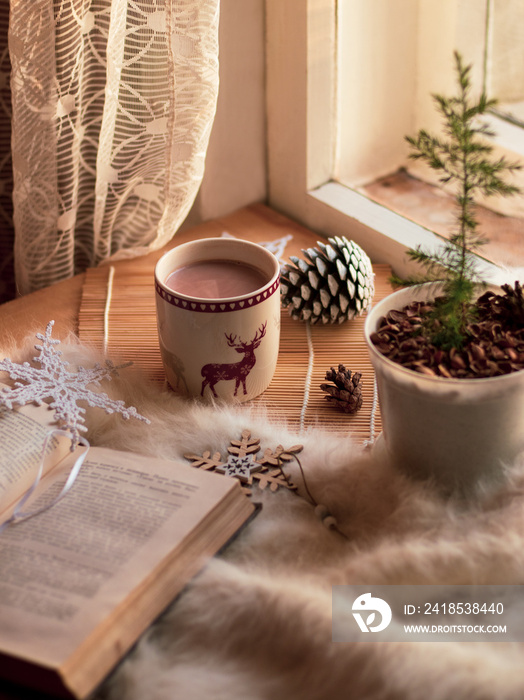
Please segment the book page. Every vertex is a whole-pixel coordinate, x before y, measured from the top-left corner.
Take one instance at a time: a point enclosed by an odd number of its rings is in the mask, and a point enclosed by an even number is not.
[[[9,527],[0,535],[0,651],[51,666],[62,663],[81,642],[101,623],[112,616],[113,626],[119,620],[114,610],[161,565],[177,548],[183,556],[185,543],[204,518],[232,493],[242,502],[247,501],[235,480],[196,469],[188,465],[99,448],[91,448],[76,482],[65,498],[48,510],[31,519]],[[50,476],[49,489],[58,490],[74,456],[70,456]],[[247,510],[241,522],[247,518],[251,510]],[[238,521],[229,536],[240,526]]]
[[[37,406],[31,404],[12,410],[0,411],[0,514],[4,511],[24,494],[32,484],[36,476],[45,440],[50,430],[57,428],[53,416],[53,411],[47,405]],[[48,445],[44,473],[61,460],[69,451],[70,440],[61,436],[52,438]],[[0,390],[6,385],[0,384]]]

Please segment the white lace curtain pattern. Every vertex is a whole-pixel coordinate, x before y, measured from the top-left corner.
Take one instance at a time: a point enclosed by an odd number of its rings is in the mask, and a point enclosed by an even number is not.
[[[191,208],[203,175],[205,156],[214,115],[218,90],[218,0],[10,0],[9,47],[11,62],[13,188],[16,280],[20,293],[27,293],[70,276],[101,261],[137,255],[163,246],[174,234]]]

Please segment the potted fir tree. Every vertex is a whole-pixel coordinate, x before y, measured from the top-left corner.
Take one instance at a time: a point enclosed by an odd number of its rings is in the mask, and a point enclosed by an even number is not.
[[[408,137],[412,158],[421,159],[438,172],[441,180],[455,187],[456,227],[446,244],[443,253],[435,254],[417,248],[408,254],[423,267],[424,276],[407,280],[394,279],[395,284],[408,287],[392,294],[373,308],[366,319],[365,336],[376,374],[384,432],[378,442],[395,464],[412,475],[433,479],[445,489],[470,494],[477,488],[501,478],[505,468],[524,447],[524,303],[521,285],[505,286],[495,291],[488,290],[477,272],[474,253],[482,243],[475,214],[476,195],[514,195],[519,189],[505,182],[505,175],[519,168],[518,164],[491,157],[492,148],[483,137],[490,134],[478,117],[495,103],[482,94],[478,101],[471,101],[470,66],[464,66],[460,55],[455,53],[458,94],[451,98],[436,95],[435,100],[444,122],[446,137],[441,139],[421,130],[416,138]]]

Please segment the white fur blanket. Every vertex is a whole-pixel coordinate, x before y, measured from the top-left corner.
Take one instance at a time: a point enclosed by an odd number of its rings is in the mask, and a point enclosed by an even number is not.
[[[180,460],[186,452],[201,454],[207,449],[225,454],[228,444],[246,428],[267,447],[305,445],[300,458],[314,499],[328,507],[346,538],[324,526],[307,500],[284,489],[262,493],[263,509],[220,558],[214,558],[148,632],[98,692],[97,700],[173,700],[177,698],[235,700],[398,699],[407,700],[524,699],[524,644],[492,643],[332,643],[331,638],[331,593],[333,584],[431,584],[524,584],[524,463],[513,466],[503,487],[469,505],[443,500],[426,484],[413,483],[356,446],[350,437],[339,439],[317,430],[298,436],[260,413],[251,413],[245,408],[212,408],[188,402],[145,381],[131,367],[102,389],[134,406],[153,422],[149,425],[108,415],[94,408],[87,413],[90,443]],[[74,344],[62,348],[69,360],[89,367],[94,355]],[[296,484],[302,483],[297,466],[290,465]]]

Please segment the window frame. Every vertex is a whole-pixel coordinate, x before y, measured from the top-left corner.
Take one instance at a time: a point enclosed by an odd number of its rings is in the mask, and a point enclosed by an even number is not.
[[[294,219],[323,236],[346,236],[362,246],[374,262],[390,264],[397,274],[405,276],[415,273],[416,269],[406,254],[407,249],[421,245],[425,250],[437,251],[445,246],[445,241],[431,231],[373,201],[356,189],[352,189],[333,180],[335,152],[336,120],[333,116],[336,105],[336,0],[266,0],[266,70],[268,177],[268,202],[270,206]],[[479,257],[479,270],[487,279],[495,281],[500,274],[498,266]]]

